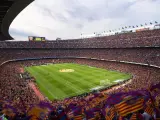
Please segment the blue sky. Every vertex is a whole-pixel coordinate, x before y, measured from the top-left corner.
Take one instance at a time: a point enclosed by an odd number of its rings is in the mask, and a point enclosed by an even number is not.
[[[12,23],[9,30],[10,35],[14,38],[18,40],[27,40],[29,36],[40,36],[45,37],[48,39],[53,40],[59,37],[63,39],[75,38],[79,37],[81,33],[84,34],[91,34],[95,32],[100,33],[104,31],[121,28],[124,26],[134,25],[138,25],[142,24],[156,21],[160,22],[160,0],[36,0],[23,10],[15,19]]]

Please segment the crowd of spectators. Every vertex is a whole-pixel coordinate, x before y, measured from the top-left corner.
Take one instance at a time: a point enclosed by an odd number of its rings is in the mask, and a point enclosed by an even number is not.
[[[52,110],[51,111],[46,119],[57,120],[63,116],[64,119],[68,119],[76,116],[71,112],[70,105],[78,110],[77,115],[82,115],[81,117],[88,120],[96,114],[94,120],[106,119],[104,112],[103,112],[106,100],[109,94],[114,94],[120,92],[129,92],[131,91],[149,89],[151,85],[160,83],[160,69],[156,67],[152,67],[148,65],[152,65],[160,66],[160,35],[160,29],[133,33],[128,33],[110,36],[73,40],[48,41],[42,42],[0,42],[0,84],[0,99],[3,101],[10,100],[6,102],[11,104],[16,109],[18,114],[15,114],[10,116],[4,115],[10,118],[9,119],[13,119],[17,120],[23,118],[28,119],[30,118],[26,118],[28,112],[30,108],[31,104],[35,104],[40,103],[40,100],[29,86],[29,84],[33,80],[26,80],[20,77],[20,75],[24,66],[39,65],[49,63],[64,63],[62,62],[83,64],[91,66],[123,72],[132,74],[132,79],[128,82],[109,88],[99,91],[99,93],[91,93],[80,96],[77,96],[59,101],[50,101],[46,99],[45,102],[49,102],[52,106]],[[30,58],[44,58],[47,57],[73,57],[75,58],[56,59],[32,60],[15,62],[11,62],[1,65],[3,63],[9,60],[23,59]],[[121,61],[139,63],[143,63],[147,64],[148,66],[124,63],[114,61]],[[6,103],[0,101],[0,114],[4,113],[3,110]],[[109,60],[109,61],[91,59],[77,58],[75,57],[81,57],[102,59]],[[157,96],[157,105],[159,105],[160,98]],[[79,113],[79,111],[83,111],[83,114]],[[79,106],[79,102],[81,102],[81,106]],[[97,100],[96,102],[93,100]],[[140,112],[137,114],[141,114]]]
[[[160,66],[159,60],[160,58],[160,39],[159,32],[160,34],[160,29],[156,29],[158,30],[153,30],[131,33],[126,33],[117,35],[101,37],[97,38],[92,38],[77,40],[67,40],[57,41],[35,42],[20,41],[16,42],[0,42],[0,63],[1,63],[7,60],[16,59],[30,58],[39,57],[66,57],[70,56],[77,57],[83,57],[94,58],[111,60],[124,61],[139,63],[143,63],[148,64]]]
[[[98,111],[98,114],[95,119],[97,120],[100,119],[105,119],[104,112],[103,114],[103,110],[105,103],[105,101],[109,94],[113,94],[119,92],[127,92],[136,90],[140,90],[148,88],[153,84],[158,84],[160,79],[160,69],[152,67],[137,65],[128,64],[116,62],[110,62],[98,60],[82,59],[49,59],[45,60],[36,60],[30,61],[12,62],[2,65],[0,71],[0,91],[1,99],[4,100],[9,100],[12,102],[12,106],[13,106],[18,109],[18,113],[21,113],[18,115],[13,117],[21,117],[22,115],[26,117],[26,114],[23,113],[25,112],[26,113],[29,108],[31,104],[36,104],[40,102],[39,98],[35,95],[33,91],[28,85],[29,81],[22,78],[18,75],[22,72],[22,68],[25,66],[38,65],[49,63],[69,63],[86,64],[86,65],[98,67],[106,69],[115,70],[132,74],[133,76],[132,80],[128,83],[124,85],[119,88],[115,87],[101,91],[97,94],[98,93],[92,93],[81,96],[74,97],[72,98],[68,98],[61,101],[55,101],[51,102],[46,99],[47,102],[50,102],[53,107],[52,110],[53,110],[48,117],[52,120],[58,120],[63,115],[61,114],[65,112],[65,116],[62,117],[72,117],[80,114],[72,115],[70,109],[68,110],[69,105],[73,104],[75,108],[79,108],[79,102],[83,102],[81,104],[86,107],[88,106],[88,107],[87,111],[85,108],[85,114],[80,117],[82,117],[88,119],[93,116],[88,115],[87,112],[90,114],[92,113],[96,115]],[[95,103],[94,99],[98,99],[98,102]],[[96,111],[88,111],[92,108]],[[57,111],[61,111],[60,113]]]
[[[130,48],[126,49],[120,48],[116,48],[118,49],[64,49],[60,50],[54,49],[44,50],[46,49],[37,50],[33,49],[35,50],[30,49],[26,50],[17,49],[19,50],[6,50],[4,49],[0,51],[0,63],[1,63],[7,60],[18,59],[29,58],[33,58],[52,57],[71,57],[69,56],[76,57],[82,57],[93,58],[110,60],[125,61],[139,63],[143,63],[153,65],[160,66],[160,60],[159,62],[160,56],[160,49],[158,48]]]
[[[160,46],[160,41],[159,43],[160,38],[159,33],[160,35],[160,29],[155,29],[157,30],[140,31],[142,32],[127,33],[115,35],[109,36],[99,37],[82,39],[72,40],[68,40],[50,41],[35,42],[21,41],[16,41],[10,42],[12,41],[4,42],[0,42],[0,48],[39,48],[54,48],[58,49],[69,48],[107,48],[123,48],[142,47],[151,47]]]

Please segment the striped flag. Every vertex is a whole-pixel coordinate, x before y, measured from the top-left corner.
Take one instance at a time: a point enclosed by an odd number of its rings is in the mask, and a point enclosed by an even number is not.
[[[124,100],[120,103],[115,105],[115,107],[118,111],[118,112],[121,116],[125,116],[129,114],[129,113],[133,113],[144,108],[144,99],[142,98],[133,98],[129,97],[129,98],[126,99],[128,100]]]
[[[83,115],[77,115],[72,118],[75,120],[82,120],[83,119]]]
[[[130,118],[130,120],[137,120],[137,114],[135,113],[134,112]]]
[[[114,107],[107,107],[105,111],[106,111],[106,117],[105,115],[106,120],[112,120],[115,116],[116,112]]]
[[[152,116],[154,111],[154,108],[151,100],[149,99],[146,104],[145,111],[147,113]]]

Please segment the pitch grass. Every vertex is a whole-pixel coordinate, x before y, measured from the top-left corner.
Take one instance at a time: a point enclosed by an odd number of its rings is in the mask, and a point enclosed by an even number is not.
[[[91,89],[98,87],[104,87],[112,85],[117,83],[117,81],[122,80],[127,80],[131,78],[131,76],[130,74],[122,73],[116,71],[112,71],[94,67],[91,67],[86,65],[82,65],[70,63],[64,63],[62,64],[53,64],[37,66],[27,67],[24,69],[27,71],[36,79],[36,82],[41,92],[47,97],[51,100],[58,99],[62,99],[73,96],[79,95],[91,91]],[[75,71],[73,72],[60,72],[58,71],[63,69],[72,69]]]

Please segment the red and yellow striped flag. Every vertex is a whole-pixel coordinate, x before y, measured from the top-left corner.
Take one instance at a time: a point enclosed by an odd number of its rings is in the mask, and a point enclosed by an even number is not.
[[[77,115],[73,117],[74,119],[75,120],[82,120],[83,118],[83,116],[81,115]]]
[[[137,120],[137,116],[136,113],[133,113],[130,119],[131,120]]]
[[[152,116],[154,111],[154,108],[151,100],[149,99],[146,103],[146,105],[145,112]]]
[[[105,108],[107,109],[106,112],[106,118],[105,116],[106,120],[112,120],[115,116],[115,114],[116,112],[114,107],[110,107],[112,108]]]
[[[129,114],[129,113],[133,113],[144,108],[144,99],[142,98],[138,98],[140,99],[135,99],[125,100],[120,103],[116,104],[115,107],[120,115],[123,116],[125,116]]]

